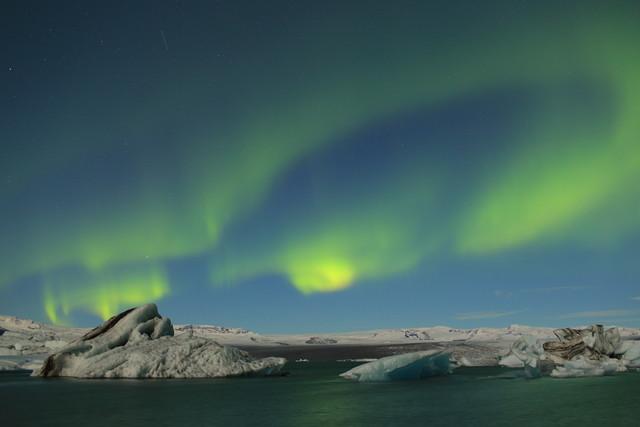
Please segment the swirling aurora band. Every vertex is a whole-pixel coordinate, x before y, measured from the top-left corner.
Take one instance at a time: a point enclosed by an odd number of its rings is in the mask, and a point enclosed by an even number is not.
[[[80,51],[79,65],[88,70],[76,83],[61,75],[49,76],[51,98],[70,91],[52,115],[41,102],[36,110],[44,125],[31,129],[18,111],[1,138],[24,145],[3,155],[2,166],[9,178],[1,187],[3,216],[0,267],[0,288],[7,296],[26,279],[42,283],[42,306],[50,321],[63,322],[76,309],[107,318],[123,307],[169,296],[177,284],[166,271],[171,265],[194,257],[207,266],[211,285],[235,285],[267,275],[278,275],[305,294],[340,291],[364,281],[393,281],[394,277],[444,258],[481,258],[537,245],[598,247],[622,241],[639,230],[640,157],[640,31],[637,5],[632,2],[611,6],[581,2],[568,6],[545,4],[520,8],[509,2],[492,8],[414,5],[396,10],[346,10],[312,19],[299,9],[300,18],[281,32],[278,18],[268,16],[261,37],[241,37],[231,23],[211,30],[207,40],[224,39],[242,54],[225,63],[201,44],[189,49],[201,26],[178,37],[171,49],[135,59],[142,46],[132,46],[126,72],[106,56],[91,60],[91,50]],[[165,71],[156,71],[166,53],[173,55]],[[507,101],[510,111],[498,108]]]

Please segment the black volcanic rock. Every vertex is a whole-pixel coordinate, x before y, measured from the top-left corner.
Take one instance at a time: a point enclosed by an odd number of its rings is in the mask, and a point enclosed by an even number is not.
[[[307,344],[316,344],[321,345],[332,344],[336,344],[338,341],[334,339],[330,338],[325,338],[314,336],[309,338],[309,339],[304,342]]]

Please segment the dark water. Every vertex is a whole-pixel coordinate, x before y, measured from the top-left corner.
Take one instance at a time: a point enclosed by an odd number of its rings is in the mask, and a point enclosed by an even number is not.
[[[500,379],[495,377],[509,371],[496,368],[469,368],[457,370],[455,375],[420,381],[366,384],[349,382],[336,376],[353,365],[346,363],[301,363],[290,366],[291,376],[279,378],[251,378],[212,380],[101,380],[39,379],[17,374],[0,374],[0,425],[5,426],[176,426],[383,426],[406,425],[433,426],[640,426],[640,373],[628,373],[610,377],[578,379]]]

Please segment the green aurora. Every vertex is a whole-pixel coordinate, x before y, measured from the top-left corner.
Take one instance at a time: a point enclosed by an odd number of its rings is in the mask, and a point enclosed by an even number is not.
[[[1,131],[3,141],[14,141],[15,149],[4,148],[0,166],[8,179],[1,184],[0,290],[6,299],[28,279],[42,284],[41,310],[52,323],[66,323],[73,312],[82,311],[106,318],[129,306],[168,297],[184,286],[166,272],[173,264],[196,258],[204,264],[211,287],[241,286],[247,281],[278,275],[304,294],[335,292],[375,280],[393,286],[394,277],[449,259],[481,259],[528,248],[567,247],[601,250],[624,243],[640,229],[640,33],[638,4],[583,2],[558,7],[548,3],[518,7],[512,2],[489,8],[467,4],[464,10],[427,3],[364,11],[330,5],[328,13],[280,26],[279,19],[271,17],[250,37],[233,28],[237,21],[210,28],[212,39],[230,40],[238,54],[229,67],[205,44],[181,50],[179,30],[169,31],[169,48],[133,58],[145,40],[132,41],[130,64],[125,70],[101,57],[80,52],[75,67],[83,73],[53,77],[59,86],[51,96],[65,95],[51,115],[43,100],[35,111],[44,120],[35,130],[19,119]],[[420,149],[366,161],[336,179],[344,144],[366,138],[366,130],[418,110],[428,117],[510,90],[526,94],[512,115],[506,113],[495,143],[469,129],[465,144],[485,145],[490,154],[478,159],[446,149],[448,135],[389,137],[396,148],[404,144]],[[290,176],[301,169],[313,179],[304,195],[281,202],[273,200],[292,186]],[[162,70],[162,56],[169,56],[171,65]],[[253,223],[253,232],[240,232]]]

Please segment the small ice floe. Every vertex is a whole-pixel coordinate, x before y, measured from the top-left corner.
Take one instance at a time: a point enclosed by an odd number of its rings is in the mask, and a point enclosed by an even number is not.
[[[4,360],[0,359],[0,371],[10,371],[21,370],[20,366],[15,362],[10,360]]]
[[[309,359],[305,358],[300,358],[295,360],[296,363],[308,363],[309,361]]]
[[[435,376],[451,374],[452,369],[449,358],[449,353],[441,350],[430,350],[403,354],[386,357],[360,365],[339,375],[346,379],[362,382],[409,380],[421,379]]]
[[[23,371],[27,372],[39,369],[43,361],[39,359],[34,360],[30,358],[21,357],[17,357],[12,359],[0,359],[0,371]]]

